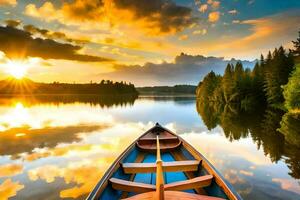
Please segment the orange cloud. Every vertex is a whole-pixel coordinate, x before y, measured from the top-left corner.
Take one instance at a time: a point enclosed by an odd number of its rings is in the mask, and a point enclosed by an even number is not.
[[[29,16],[40,18],[42,18],[46,21],[58,20],[61,16],[61,12],[55,10],[55,8],[51,2],[46,2],[39,8],[37,8],[35,4],[29,4],[25,7],[25,11],[24,13]]]
[[[90,29],[91,26],[108,30],[112,27],[122,27],[131,26],[142,30],[148,34],[166,34],[179,32],[188,27],[197,20],[192,15],[192,10],[187,7],[178,5],[175,3],[167,1],[134,0],[129,3],[118,0],[108,0],[98,1],[90,0],[86,1],[80,0],[76,0],[72,2],[66,2],[59,8],[55,8],[51,2],[46,2],[40,7],[38,7],[34,4],[27,5],[24,13],[29,16],[36,17],[48,21],[56,20],[62,23],[76,25]]]
[[[9,197],[13,197],[16,196],[17,192],[25,187],[24,186],[18,182],[12,182],[12,180],[10,179],[6,179],[0,186],[0,198],[1,200],[5,200],[9,198]]]
[[[247,176],[253,176],[253,172],[244,170],[240,170],[239,173],[244,175]]]
[[[209,13],[208,19],[210,23],[211,21],[213,23],[218,21],[220,17],[220,12],[217,11],[213,12]]]
[[[262,53],[267,53],[269,50],[282,45],[286,47],[289,47],[292,40],[296,37],[299,30],[300,24],[300,17],[296,11],[295,12],[283,13],[266,17],[256,19],[252,20],[240,21],[239,23],[244,26],[248,26],[249,33],[243,36],[235,36],[229,35],[214,39],[213,41],[202,41],[200,45],[205,46],[205,51],[201,53],[223,56],[227,58],[234,57],[241,57],[250,59],[257,58]],[[185,51],[193,54],[198,53],[201,49],[194,47],[189,47]],[[234,21],[235,24],[239,21]]]
[[[203,13],[206,12],[207,8],[208,10],[208,5],[206,4],[204,4],[199,7],[199,11]]]
[[[5,5],[16,6],[17,4],[17,0],[0,0],[0,5]]]
[[[299,188],[299,184],[296,180],[292,180],[288,178],[273,178],[272,181],[280,184],[280,185],[283,190],[287,190],[292,192],[296,192],[296,193],[300,194]]]
[[[98,56],[77,53],[82,50],[82,46],[74,45],[67,43],[61,43],[54,40],[49,39],[35,38],[27,31],[8,26],[0,26],[0,44],[1,42],[0,50],[4,52],[7,57],[17,59],[22,59],[30,57],[37,57],[45,59],[54,59],[75,60],[85,62],[94,62],[113,61],[110,59]]]
[[[182,40],[187,40],[188,39],[188,35],[184,34],[186,35],[182,35],[177,39]]]
[[[94,186],[95,186],[106,170],[113,161],[114,158],[107,157],[109,158],[97,159],[87,163],[84,162],[80,163],[74,163],[64,168],[60,168],[55,165],[47,165],[39,167],[28,172],[28,176],[30,180],[35,181],[39,179],[46,181],[48,183],[54,182],[56,178],[60,177],[64,178],[66,184],[72,183],[76,183],[76,186],[60,191],[60,198],[77,198],[85,194],[89,193]]]
[[[202,29],[193,31],[193,34],[196,35],[205,35],[207,33],[207,29],[203,29],[201,30]]]
[[[5,177],[14,176],[23,172],[23,167],[22,165],[14,164],[8,164],[0,166],[0,178],[3,177]]]
[[[213,9],[218,9],[220,5],[220,2],[218,1],[213,1],[211,5]]]

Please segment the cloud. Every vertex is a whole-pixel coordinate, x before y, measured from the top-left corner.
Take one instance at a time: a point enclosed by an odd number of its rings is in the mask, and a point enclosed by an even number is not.
[[[23,172],[23,167],[22,165],[14,164],[7,164],[5,165],[1,165],[0,168],[0,178],[5,177],[7,177],[14,176]]]
[[[255,3],[255,0],[249,0],[248,3],[248,5],[251,5]]]
[[[213,12],[209,13],[208,19],[210,23],[211,21],[213,23],[218,21],[220,17],[220,12],[217,11]]]
[[[299,194],[300,194],[299,187],[299,183],[296,181],[292,180],[288,178],[272,178],[272,181],[276,183],[279,183],[281,188],[284,190],[286,190],[298,193]]]
[[[213,70],[218,73],[222,74],[228,62],[236,63],[236,60],[224,60],[223,58],[211,57],[205,57],[201,55],[195,55],[195,56],[184,54],[183,53],[175,58],[174,62],[164,62],[159,64],[151,63],[147,63],[143,65],[116,65],[114,72],[97,74],[97,76],[103,78],[108,78],[118,80],[130,81],[137,85],[141,86],[150,85],[164,85],[187,84],[196,84],[209,72]],[[243,60],[243,64],[247,67],[252,67],[255,63],[244,61]]]
[[[17,192],[25,187],[23,186],[25,185],[23,185],[18,182],[14,182],[10,179],[6,179],[0,186],[0,195],[1,199],[9,199],[7,198],[16,196]]]
[[[243,57],[249,57],[249,55],[256,55],[256,59],[262,53],[266,53],[275,47],[278,47],[282,45],[288,48],[291,46],[291,41],[295,39],[299,30],[300,22],[299,9],[297,10],[291,11],[265,17],[253,19],[252,20],[240,21],[240,24],[243,24],[248,30],[248,34],[243,36],[235,37],[229,37],[228,40],[220,40],[206,45],[206,50],[210,53],[222,55],[228,57],[232,56]],[[235,24],[239,21],[234,21]]]
[[[253,176],[254,175],[253,172],[245,170],[240,170],[239,173],[244,175],[247,176]]]
[[[18,20],[17,20],[7,19],[9,20],[5,20],[5,24],[8,26],[12,27],[16,27],[20,25],[22,23]]]
[[[63,32],[51,31],[46,29],[42,29],[38,28],[33,25],[26,25],[22,28],[26,31],[32,34],[37,34],[44,37],[44,38],[51,39],[55,39],[62,40],[68,42],[72,42],[78,44],[82,44],[87,43],[90,41],[87,39],[82,39],[72,38],[68,36],[64,33]]]
[[[188,35],[184,34],[185,35],[181,35],[178,39],[182,41],[183,40],[187,40],[188,39]]]
[[[206,4],[204,4],[199,7],[199,11],[203,13],[207,11],[208,7],[208,5]]]
[[[196,35],[205,35],[207,33],[207,29],[199,29],[201,30],[197,30],[193,31],[193,34]]]
[[[5,5],[16,6],[17,4],[17,0],[0,0],[0,7],[1,5]]]
[[[80,25],[87,23],[106,24],[110,26],[123,26],[125,22],[132,25],[144,28],[146,32],[156,34],[176,33],[196,22],[196,18],[193,17],[191,8],[178,5],[172,1],[162,0],[154,0],[150,1],[146,0],[133,0],[129,1],[119,0],[104,0],[100,1],[90,0],[85,1],[81,0],[77,0],[70,2],[64,2],[60,8],[55,8],[51,2],[46,2],[40,7],[36,7],[36,5],[32,4],[27,5],[24,13],[30,16],[40,18],[49,21],[57,20],[58,21],[65,24],[73,24]]]
[[[220,5],[220,2],[218,1],[214,1],[211,3],[212,9],[218,9]]]
[[[81,125],[77,126],[57,127],[48,127],[36,129],[28,127],[12,128],[5,131],[0,132],[1,136],[0,147],[0,155],[10,155],[15,156],[19,154],[27,152],[28,153],[32,152],[36,148],[50,148],[55,146],[60,143],[64,143],[80,141],[81,140],[78,136],[78,133],[89,133],[93,131],[99,130],[105,127],[98,126],[94,126]],[[26,134],[21,138],[16,138],[16,134],[21,133]],[[18,148],[14,147],[18,146]],[[1,178],[1,172],[0,175]]]
[[[235,24],[240,24],[242,22],[239,20],[233,20],[232,23]]]
[[[283,45],[290,41],[297,32],[300,25],[300,16],[295,12],[291,12],[289,13],[283,13],[267,17],[252,20],[240,21],[241,24],[249,25],[251,33],[248,35],[240,39],[238,39],[229,44],[231,46],[236,46],[248,48],[252,48],[254,45],[258,50],[262,47],[266,48],[266,44],[270,44],[269,45],[271,49],[270,43],[273,47]],[[289,34],[285,31],[289,29]],[[287,39],[288,36],[291,39]]]
[[[238,14],[238,11],[235,9],[228,11],[228,13],[234,15]]]
[[[4,52],[9,58],[39,57],[45,59],[57,59],[72,60],[86,62],[95,62],[112,61],[109,59],[101,57],[83,54],[79,54],[78,51],[82,49],[82,47],[64,43],[60,43],[50,39],[33,38],[31,33],[29,32],[11,27],[6,27],[0,26],[0,44],[1,42],[0,50]]]
[[[113,0],[117,8],[122,10],[124,9],[133,12],[135,18],[140,19],[146,19],[148,28],[158,28],[159,32],[164,33],[172,33],[181,31],[185,28],[188,27],[197,20],[192,16],[192,10],[187,7],[178,5],[172,1],[160,0],[154,0],[150,1],[146,0],[133,0],[129,1],[121,0]]]
[[[113,47],[112,48],[108,46],[104,46],[100,48],[101,53],[102,52],[111,54],[127,58],[132,59],[137,59],[141,58],[140,56],[132,54],[129,54],[119,48]]]
[[[25,9],[24,13],[29,16],[40,18],[42,18],[46,21],[58,20],[60,16],[60,12],[55,12],[55,9],[52,3],[50,2],[46,2],[39,8],[37,8],[35,4],[28,4],[25,8]]]
[[[85,163],[74,163],[64,168],[60,168],[55,165],[48,165],[42,166],[32,170],[28,170],[28,176],[31,181],[42,180],[46,181],[48,183],[52,183],[55,179],[59,177],[63,178],[65,183],[68,184],[72,183],[75,186],[64,189],[60,191],[60,198],[77,198],[85,194],[88,194],[90,191],[99,180],[99,179],[104,173],[106,168],[109,167],[108,164],[114,162],[109,158],[105,158],[101,160],[99,159],[97,160],[93,159],[94,163],[89,163],[88,165]],[[91,173],[94,176],[90,176]]]

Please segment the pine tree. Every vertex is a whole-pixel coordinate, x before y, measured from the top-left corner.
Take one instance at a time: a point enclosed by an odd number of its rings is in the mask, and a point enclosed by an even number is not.
[[[235,66],[234,73],[234,81],[237,82],[241,80],[244,75],[244,70],[243,66],[241,62],[237,62]]]
[[[235,84],[233,80],[234,76],[234,70],[232,65],[228,63],[228,64],[225,70],[222,81],[223,90],[225,102],[227,103],[231,101],[231,98],[234,92],[234,90]]]
[[[296,111],[296,109],[300,110],[300,70],[300,65],[297,65],[296,69],[294,71],[289,79],[288,83],[283,87],[284,90],[283,95],[284,93],[285,103],[286,108],[290,110],[295,109]]]
[[[294,49],[295,48],[292,52],[295,56],[300,56],[300,30],[298,34],[299,34],[299,35],[297,39],[295,40],[297,41],[292,41],[294,45]]]
[[[203,80],[201,84],[200,83],[197,89],[197,96],[202,102],[206,102],[213,101],[213,96],[214,92],[217,87],[220,87],[220,76],[216,76],[216,74],[212,71],[206,75]]]
[[[287,54],[286,53],[283,47],[279,47],[281,48],[276,48],[273,53],[269,52],[267,58],[265,66],[264,81],[264,90],[266,93],[267,100],[269,104],[279,104],[283,102],[282,88],[281,87],[287,83],[288,79],[289,76],[292,70],[294,65],[293,58],[290,54],[291,53]]]

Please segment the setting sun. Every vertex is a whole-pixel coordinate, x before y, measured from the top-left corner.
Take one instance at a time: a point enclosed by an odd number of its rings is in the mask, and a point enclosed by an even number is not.
[[[8,73],[15,78],[19,79],[23,78],[26,75],[28,67],[26,63],[21,61],[8,61],[7,64],[7,73]]]

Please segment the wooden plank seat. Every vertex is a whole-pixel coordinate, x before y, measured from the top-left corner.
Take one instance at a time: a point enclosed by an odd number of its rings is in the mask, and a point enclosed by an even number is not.
[[[120,191],[132,192],[139,193],[147,192],[151,191],[155,191],[156,187],[155,185],[141,183],[130,181],[128,181],[116,178],[113,178],[109,179],[110,183],[111,183],[113,188]]]
[[[177,142],[178,138],[179,137],[173,136],[169,136],[165,137],[159,137],[160,142],[161,141],[168,140],[176,140]],[[149,141],[156,142],[156,138],[148,137],[143,137],[145,138],[140,138],[139,141]]]
[[[200,163],[200,161],[194,160],[190,160],[186,161],[179,161],[167,162],[163,162],[163,166],[162,164],[163,170],[165,172],[169,172],[184,171],[182,172],[189,171],[197,171]],[[128,174],[141,173],[155,173],[156,171],[156,163],[123,163],[121,165],[124,171],[124,173]]]
[[[170,183],[163,186],[164,190],[186,190],[205,187],[210,185],[213,178],[213,176],[211,175],[204,175],[206,176],[202,176],[187,180]],[[156,187],[155,185],[133,182],[115,178],[110,178],[110,184],[111,182],[113,188],[117,190],[130,192],[141,193],[146,192],[155,191]]]
[[[184,192],[174,191],[165,191],[164,194],[164,200],[203,200],[225,200],[222,198],[214,197],[210,196],[194,194]],[[122,200],[151,200],[155,199],[155,192],[149,192],[140,194],[124,199]]]
[[[173,139],[171,140],[161,140],[160,143],[160,151],[163,152],[169,151],[173,150],[177,148],[181,145],[181,141],[177,139]],[[149,152],[156,152],[157,150],[157,146],[155,141],[149,140],[138,140],[136,144],[139,149]]]
[[[164,185],[164,189],[167,190],[177,190],[175,191],[187,190],[192,189],[205,187],[210,185],[212,181],[213,177],[212,175],[204,175],[206,176],[202,176],[186,180],[182,181],[175,182]]]

